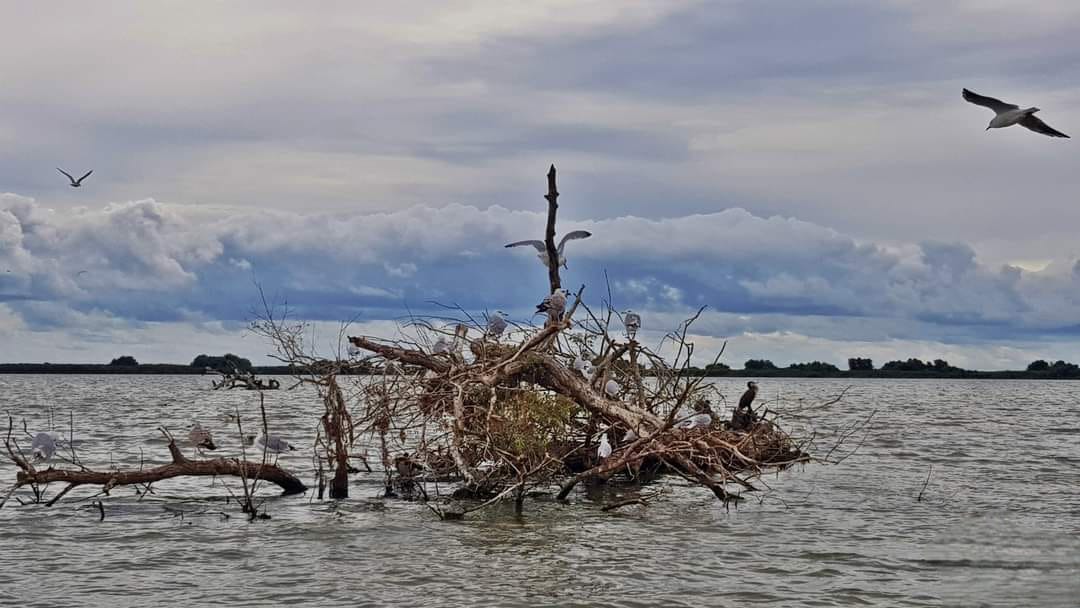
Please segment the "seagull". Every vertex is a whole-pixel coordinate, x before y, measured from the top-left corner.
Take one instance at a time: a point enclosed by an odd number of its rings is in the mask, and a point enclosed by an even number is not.
[[[197,452],[203,449],[212,450],[216,450],[216,446],[213,441],[211,433],[196,421],[188,434],[188,438],[191,443],[195,445]]]
[[[641,326],[641,319],[639,315],[631,310],[627,310],[624,314],[624,323],[626,334],[630,340],[634,340],[637,332]]]
[[[87,177],[94,172],[91,170],[76,180],[73,176],[57,166],[57,170],[63,174],[69,179],[71,187],[76,188],[81,187],[81,182]]]
[[[676,425],[678,428],[686,430],[697,428],[706,428],[711,426],[713,421],[712,415],[705,413],[697,413]]]
[[[559,262],[559,266],[566,268],[567,267],[564,249],[567,241],[571,240],[588,238],[592,235],[589,231],[579,230],[570,232],[563,236],[557,247],[557,254]],[[539,258],[545,267],[549,267],[549,258],[545,242],[540,240],[524,240],[505,245],[506,248],[528,245],[532,246],[537,250]]]
[[[1008,127],[1015,124],[1019,124],[1032,131],[1052,137],[1069,138],[1069,136],[1052,128],[1034,115],[1041,110],[1036,107],[1021,109],[1017,105],[1006,103],[994,98],[980,95],[965,88],[962,93],[965,100],[971,103],[985,107],[994,111],[996,115],[990,122],[987,129]]]
[[[443,337],[439,337],[436,341],[432,347],[432,352],[436,354],[448,354],[451,350],[451,344]]]
[[[281,437],[276,435],[265,436],[261,430],[257,437],[249,435],[246,442],[249,446],[254,444],[264,448],[268,453],[280,454],[287,451],[295,451],[297,448]]]
[[[537,314],[547,312],[550,322],[556,322],[560,320],[565,309],[567,298],[567,292],[561,288],[544,298],[541,304],[537,305]]]
[[[601,435],[600,442],[597,449],[597,455],[602,460],[608,458],[612,453],[612,448],[609,442],[606,432]]]
[[[31,444],[33,460],[38,461],[48,461],[54,456],[56,449],[56,434],[47,432],[39,432],[34,437]]]
[[[589,360],[580,355],[576,356],[572,365],[575,370],[586,376],[589,375],[591,364]]]
[[[605,391],[609,396],[614,397],[621,391],[621,385],[613,379],[609,379],[605,385]]]
[[[505,319],[505,314],[500,310],[496,310],[488,320],[487,330],[489,335],[498,338],[504,333],[508,325]]]

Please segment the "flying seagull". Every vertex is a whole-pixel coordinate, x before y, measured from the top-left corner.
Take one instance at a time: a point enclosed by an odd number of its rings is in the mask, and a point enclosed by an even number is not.
[[[70,182],[70,186],[76,188],[81,187],[81,182],[87,177],[94,172],[91,170],[76,180],[73,176],[62,169],[57,167],[57,170],[67,177]]]
[[[565,245],[568,240],[583,239],[590,237],[592,233],[582,230],[570,232],[563,236],[557,247],[557,253],[560,267],[567,268],[566,259],[564,253]],[[538,240],[524,240],[505,245],[506,248],[528,245],[533,246],[538,252],[538,257],[545,267],[549,267],[549,258],[544,241]]]
[[[962,93],[965,100],[971,103],[989,108],[997,114],[989,123],[987,130],[994,128],[1002,128],[1017,124],[1035,132],[1054,137],[1069,138],[1069,136],[1054,129],[1034,115],[1041,110],[1036,107],[1021,109],[1017,105],[1006,103],[994,98],[977,94],[965,88]]]

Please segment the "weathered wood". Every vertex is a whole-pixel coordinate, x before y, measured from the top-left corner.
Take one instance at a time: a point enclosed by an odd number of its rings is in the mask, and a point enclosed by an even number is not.
[[[544,196],[548,203],[548,211],[545,235],[545,245],[549,261],[548,268],[550,290],[551,294],[561,287],[561,283],[559,271],[559,257],[555,242],[556,219],[558,206],[557,199],[559,194],[556,185],[556,167],[552,164],[547,175],[548,181],[548,193]]]
[[[175,477],[192,476],[231,476],[265,480],[281,487],[284,495],[300,494],[307,490],[306,485],[291,473],[275,465],[224,458],[208,460],[192,460],[185,457],[171,440],[168,446],[172,459],[171,463],[157,467],[134,471],[89,471],[50,468],[43,470],[21,470],[16,473],[16,486],[34,484],[65,483],[70,485],[63,492],[80,485],[98,485],[107,488],[125,485],[147,484]]]

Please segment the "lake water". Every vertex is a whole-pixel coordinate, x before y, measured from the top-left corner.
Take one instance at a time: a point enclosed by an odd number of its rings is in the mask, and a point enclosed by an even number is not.
[[[229,491],[209,478],[175,479],[154,485],[157,493],[141,500],[129,487],[116,489],[104,499],[105,521],[86,499],[95,490],[79,489],[52,508],[10,502],[0,512],[0,603],[24,606],[277,605],[418,606],[1079,606],[1080,600],[1080,382],[762,379],[762,395],[810,416],[823,448],[837,430],[876,411],[865,441],[854,455],[835,465],[811,464],[765,478],[771,490],[727,510],[706,490],[667,480],[668,496],[649,505],[604,513],[583,489],[564,505],[543,497],[527,500],[523,518],[499,507],[461,522],[441,522],[423,505],[381,498],[381,475],[356,475],[349,501],[316,501],[311,495],[267,498],[271,521],[248,522],[226,498]],[[162,424],[182,435],[193,419],[214,430],[224,454],[234,450],[223,415],[238,406],[246,419],[257,417],[258,397],[248,392],[210,391],[208,376],[0,376],[0,411],[26,419],[32,431],[48,428],[48,406],[65,435],[73,411],[77,445],[84,462],[98,469],[167,462],[165,444],[155,429]],[[299,390],[267,393],[267,408],[275,426],[301,446],[310,446],[320,405],[312,394]],[[282,463],[312,484],[311,449],[283,456]],[[14,480],[15,466],[0,461],[0,489]],[[742,380],[719,381],[729,400],[741,392]],[[812,408],[851,385],[843,402]],[[918,502],[931,464],[934,472]]]

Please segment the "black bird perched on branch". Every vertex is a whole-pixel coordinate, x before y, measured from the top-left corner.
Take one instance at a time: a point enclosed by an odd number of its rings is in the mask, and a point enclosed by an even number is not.
[[[733,413],[730,426],[733,430],[747,430],[751,428],[756,419],[756,416],[752,409],[752,403],[756,396],[757,392],[757,383],[750,380],[747,384],[748,388],[741,397],[738,405]]]
[[[70,186],[76,188],[81,187],[81,182],[91,174],[94,173],[92,169],[86,173],[76,180],[72,175],[61,169],[57,166],[57,170],[63,174],[68,178],[70,182]]]

